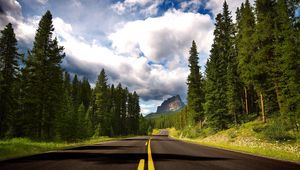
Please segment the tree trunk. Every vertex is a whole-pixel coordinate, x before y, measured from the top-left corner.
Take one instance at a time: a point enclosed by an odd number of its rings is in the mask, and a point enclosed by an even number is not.
[[[266,123],[266,118],[265,114],[264,105],[263,96],[261,92],[260,93],[260,97],[261,107],[262,115],[263,123]]]
[[[244,88],[245,102],[245,106],[246,114],[249,114],[248,104],[248,100],[247,89],[245,86]]]
[[[275,91],[278,104],[279,108],[281,114],[286,112],[286,108],[283,102],[284,102],[283,96],[281,92],[281,88],[280,90],[278,83],[276,81],[275,86]]]

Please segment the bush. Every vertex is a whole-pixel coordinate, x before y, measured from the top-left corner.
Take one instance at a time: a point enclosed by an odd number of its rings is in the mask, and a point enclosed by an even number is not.
[[[271,119],[269,123],[262,132],[267,139],[280,141],[295,140],[295,136],[294,136],[289,132],[292,128],[289,122],[286,120],[289,120],[285,118],[281,116],[281,117],[276,118],[272,120]]]

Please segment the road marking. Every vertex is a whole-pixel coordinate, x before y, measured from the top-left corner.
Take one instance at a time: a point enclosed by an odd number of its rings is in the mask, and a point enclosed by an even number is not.
[[[151,149],[150,145],[151,139],[150,137],[148,144],[148,170],[155,170],[153,161],[152,158]]]
[[[139,165],[138,166],[138,170],[144,170],[145,159],[144,161],[144,159],[140,159]]]
[[[145,146],[147,146],[147,142],[146,141]]]

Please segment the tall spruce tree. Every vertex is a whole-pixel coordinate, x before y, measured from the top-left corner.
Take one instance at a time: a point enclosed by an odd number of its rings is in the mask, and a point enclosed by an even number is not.
[[[271,0],[256,0],[256,15],[257,19],[256,30],[254,36],[255,53],[253,60],[253,66],[255,66],[253,70],[253,76],[255,87],[259,94],[260,98],[260,105],[262,114],[262,118],[263,122],[267,122],[266,121],[267,114],[273,113],[278,111],[278,106],[277,97],[275,91],[275,87],[278,91],[278,82],[277,77],[279,73],[277,71],[278,64],[275,56],[273,43],[275,39],[273,28],[275,27],[274,23],[274,19],[276,16],[274,6],[275,8],[275,1]]]
[[[18,63],[19,55],[17,51],[17,41],[15,37],[14,31],[11,22],[1,31],[0,44],[0,138],[4,137],[4,136],[13,122],[11,122],[17,109],[16,94],[15,89],[18,77],[19,72],[19,68]]]
[[[95,109],[96,121],[97,121],[96,126],[97,128],[95,133],[99,135],[109,135],[110,131],[110,126],[111,122],[108,105],[109,105],[109,103],[107,99],[108,94],[108,90],[107,77],[104,69],[102,69],[98,77],[98,79],[96,83],[95,92],[94,90],[95,95],[95,99],[96,111]]]
[[[225,60],[226,63],[227,61],[227,70],[226,74],[227,80],[227,107],[230,118],[236,125],[238,122],[238,115],[241,111],[241,95],[240,88],[241,84],[240,79],[237,72],[237,54],[235,33],[236,33],[235,27],[231,18],[232,18],[226,2],[226,0],[223,5],[223,12],[222,17],[223,22],[222,26],[223,32],[223,53]]]
[[[299,37],[297,40],[297,33],[293,26],[293,19],[289,15],[289,10],[288,6],[287,1],[283,0],[278,0],[275,7],[276,11],[275,26],[274,31],[275,39],[274,46],[276,58],[277,70],[276,72],[278,77],[273,80],[278,83],[277,90],[277,94],[280,110],[282,116],[289,117],[295,127],[299,123],[300,113],[300,95],[299,91],[300,87],[300,80],[299,76],[300,74],[300,70],[299,66],[300,64],[300,60],[299,53],[297,53],[297,49],[299,52]]]
[[[192,46],[189,52],[190,53],[189,62],[190,73],[187,80],[188,88],[188,107],[190,116],[188,117],[190,118],[189,122],[192,126],[195,122],[199,121],[201,127],[204,120],[204,114],[202,105],[204,102],[203,85],[202,81],[202,77],[198,63],[199,58],[198,57],[197,47],[195,41],[192,41]]]
[[[52,39],[54,28],[52,24],[52,15],[49,10],[41,17],[35,38],[34,45],[25,62],[25,66],[22,72],[23,77],[22,80],[23,85],[22,106],[24,115],[24,119],[26,119],[24,126],[26,135],[33,138],[44,139],[52,139],[55,135],[54,121],[57,113],[61,110],[61,101],[63,93],[62,90],[62,71],[60,64],[64,58],[63,47],[58,46],[57,38]]]
[[[223,14],[218,14],[216,18],[216,27],[214,33],[214,42],[212,46],[210,57],[206,64],[205,105],[205,113],[207,117],[208,123],[210,126],[217,130],[227,128],[232,121],[233,116],[232,113],[229,113],[228,107],[230,103],[229,102],[234,96],[227,96],[235,93],[228,94],[228,88],[232,88],[227,83],[232,83],[230,78],[234,78],[233,75],[229,75],[228,66],[229,59],[232,60],[233,54],[233,35],[232,31],[233,28],[229,14],[228,10],[228,6],[225,0],[223,7]],[[233,68],[229,70],[234,71]],[[228,76],[233,76],[229,78]]]
[[[245,4],[246,5],[242,4],[240,12],[240,19],[236,22],[238,22],[237,47],[237,54],[238,66],[237,70],[244,87],[243,104],[244,102],[244,112],[248,114],[250,111],[250,113],[255,111],[255,100],[253,100],[255,97],[253,82],[253,74],[254,70],[253,61],[254,50],[253,41],[253,36],[255,32],[255,17],[250,4],[249,0],[246,0]]]

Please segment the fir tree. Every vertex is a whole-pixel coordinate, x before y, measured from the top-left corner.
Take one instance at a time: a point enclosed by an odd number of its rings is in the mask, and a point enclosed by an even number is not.
[[[12,122],[12,118],[16,112],[16,108],[17,101],[15,89],[18,77],[19,69],[18,63],[19,55],[17,51],[17,41],[15,37],[14,31],[11,22],[1,31],[0,44],[0,138],[4,137],[10,126]]]
[[[244,87],[244,101],[243,99],[244,107],[244,112],[248,114],[249,112],[253,112],[255,109],[254,105],[254,101],[249,99],[252,99],[254,94],[253,79],[253,74],[254,70],[253,61],[254,50],[253,41],[253,36],[255,32],[255,19],[254,14],[252,10],[252,8],[248,0],[246,0],[245,4],[246,5],[242,4],[240,12],[240,19],[236,22],[238,22],[237,47],[238,51],[237,54],[238,66],[237,70]]]
[[[202,103],[204,103],[203,87],[202,82],[202,76],[200,71],[200,67],[198,65],[198,59],[199,61],[198,54],[196,44],[193,40],[192,45],[192,46],[189,53],[190,53],[189,62],[190,73],[187,80],[188,88],[188,107],[190,115],[189,118],[190,116],[189,124],[193,124],[197,121],[199,121],[201,126],[204,119],[204,115],[203,110]]]
[[[278,67],[275,56],[274,52],[273,43],[275,40],[273,28],[274,28],[274,20],[275,16],[274,9],[275,2],[271,0],[256,0],[256,14],[257,18],[256,31],[254,37],[255,52],[253,62],[254,69],[253,70],[253,76],[255,87],[259,94],[260,98],[262,117],[263,122],[266,122],[266,118],[268,113],[273,113],[278,111],[278,105],[276,97],[274,87],[274,83],[276,87],[277,85],[276,78],[278,74],[276,67]]]
[[[23,93],[22,98],[23,112],[26,120],[25,129],[27,135],[34,138],[45,139],[52,139],[55,135],[54,121],[57,114],[61,108],[61,101],[63,93],[62,90],[62,71],[60,64],[63,58],[64,58],[63,47],[58,46],[58,43],[56,39],[52,39],[52,33],[54,30],[52,23],[52,16],[49,10],[47,11],[40,20],[38,29],[36,34],[33,48],[25,62],[25,67],[22,72]]]

